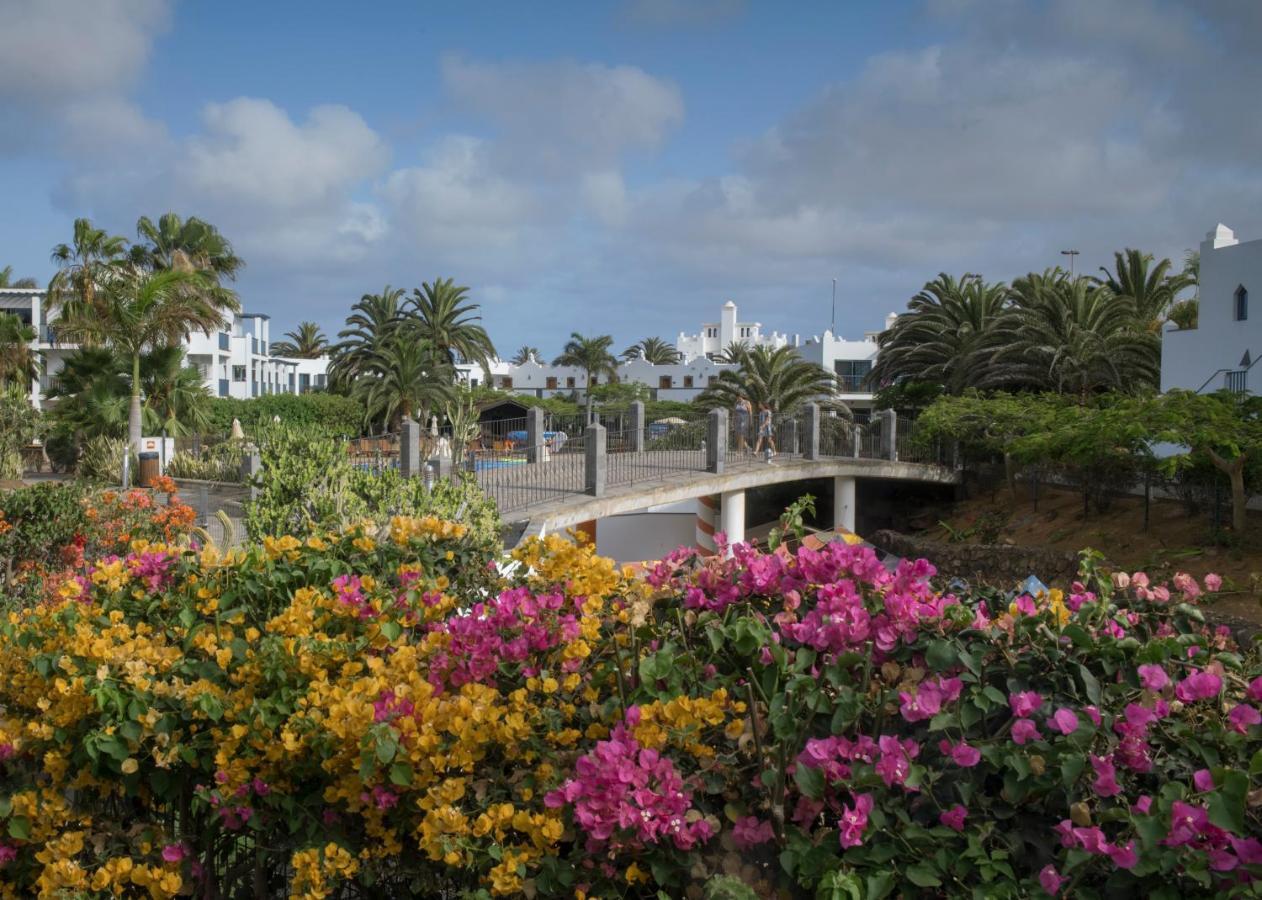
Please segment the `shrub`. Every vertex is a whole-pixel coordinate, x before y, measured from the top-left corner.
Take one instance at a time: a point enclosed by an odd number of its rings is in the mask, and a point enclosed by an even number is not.
[[[23,472],[22,449],[38,436],[40,424],[39,413],[32,407],[26,394],[19,389],[0,384],[0,481],[21,479]]]
[[[230,440],[206,447],[201,452],[182,451],[175,454],[167,464],[165,473],[172,478],[201,480],[233,483],[242,481],[242,464],[245,454],[243,442]]]
[[[84,443],[76,465],[75,474],[80,479],[101,484],[119,485],[122,480],[123,461],[129,452],[127,439],[99,435],[89,439]],[[138,471],[138,459],[133,452],[130,456],[130,468],[131,476],[134,480]]]
[[[48,583],[49,600],[0,626],[2,880],[13,894],[146,889],[161,898],[186,890],[209,896],[487,896],[680,897],[774,895],[876,898],[891,896],[1255,896],[1262,858],[1257,805],[1262,665],[1200,622],[1197,582],[1180,575],[1168,589],[1139,575],[1102,577],[1088,557],[1081,585],[1037,597],[938,594],[928,563],[905,561],[889,572],[868,548],[840,544],[765,555],[740,545],[730,560],[678,551],[641,580],[557,536],[525,546],[501,581],[468,530],[432,519],[395,518],[388,526],[358,525],[335,535],[272,539],[232,556],[144,544]]]
[[[216,398],[212,401],[209,430],[214,433],[228,433],[234,418],[239,419],[247,433],[251,435],[273,424],[274,418],[279,417],[283,426],[315,428],[329,436],[358,436],[362,431],[365,419],[365,409],[362,403],[350,397],[322,392],[313,392],[299,395],[276,394],[247,399],[227,398]]]

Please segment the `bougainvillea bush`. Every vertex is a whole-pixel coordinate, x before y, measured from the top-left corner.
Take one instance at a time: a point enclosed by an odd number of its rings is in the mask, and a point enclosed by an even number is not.
[[[923,561],[887,571],[868,548],[843,544],[764,555],[739,545],[730,560],[677,553],[640,578],[557,536],[528,545],[503,575],[462,525],[399,517],[386,526],[359,525],[338,533],[271,539],[237,553],[147,542],[49,580],[44,603],[11,615],[0,631],[0,880],[10,896],[580,897],[1257,896],[1262,864],[1258,809],[1262,774],[1262,665],[1202,622],[1196,602],[1217,580],[1153,585],[1141,574],[1103,576],[1089,558],[1081,585],[1037,597],[939,594]]]

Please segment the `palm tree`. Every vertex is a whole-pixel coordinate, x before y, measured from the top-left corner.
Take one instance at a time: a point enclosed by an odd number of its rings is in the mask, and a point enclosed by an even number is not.
[[[271,354],[286,357],[312,359],[318,358],[328,352],[329,348],[328,342],[318,324],[308,321],[302,321],[297,330],[286,332],[284,336],[289,339],[272,343]]]
[[[1115,252],[1114,272],[1101,266],[1104,277],[1093,278],[1094,284],[1107,288],[1117,297],[1128,298],[1134,306],[1136,317],[1141,329],[1158,332],[1168,312],[1177,300],[1177,295],[1196,281],[1186,270],[1171,274],[1172,264],[1168,257],[1153,265],[1154,256],[1127,247],[1124,252]]]
[[[81,347],[65,357],[62,368],[57,373],[48,392],[48,398],[63,400],[53,407],[50,415],[57,429],[74,434],[76,443],[95,436],[121,437],[126,432],[130,391],[129,365],[110,347]]]
[[[485,329],[479,323],[482,316],[475,314],[478,306],[467,299],[468,288],[455,285],[453,279],[436,279],[433,283],[423,283],[421,289],[414,289],[402,325],[409,333],[428,343],[437,351],[445,354],[451,364],[461,361],[481,364],[484,371],[489,370],[490,359],[495,356],[495,349]]]
[[[673,346],[667,343],[658,337],[648,337],[623,350],[622,359],[629,361],[642,358],[650,364],[659,365],[677,364],[682,361],[683,355]]]
[[[58,244],[52,251],[51,259],[60,268],[49,283],[49,307],[59,312],[61,318],[83,319],[96,302],[97,295],[103,285],[112,280],[122,267],[128,241],[120,236],[112,236],[102,229],[95,228],[87,218],[79,218],[74,221],[72,244]]]
[[[735,362],[739,368],[721,372],[698,397],[696,402],[704,408],[733,408],[738,400],[745,399],[756,409],[764,405],[778,413],[792,413],[807,402],[816,402],[829,409],[834,409],[849,415],[849,408],[836,398],[836,377],[820,366],[802,359],[792,347],[785,346],[773,349],[764,346],[746,347]]]
[[[715,362],[727,364],[737,364],[743,357],[745,353],[749,348],[749,345],[743,341],[732,341],[722,350],[714,360]]]
[[[31,343],[36,339],[36,330],[23,322],[16,314],[0,313],[0,388],[11,382],[21,387],[24,392],[29,390],[31,382],[39,375],[39,360],[37,352],[31,350]]]
[[[346,327],[338,333],[339,342],[330,349],[332,360],[329,370],[330,380],[339,390],[347,390],[364,371],[370,358],[379,350],[398,324],[404,290],[392,288],[388,283],[380,294],[365,294],[352,307],[352,313],[346,320]]]
[[[537,362],[540,358],[540,353],[537,347],[526,345],[522,345],[509,362],[513,365],[523,365],[529,362]]]
[[[593,409],[593,398],[591,390],[593,379],[602,375],[613,377],[617,371],[618,359],[609,351],[613,344],[612,335],[602,335],[589,338],[577,332],[573,332],[559,356],[553,361],[553,365],[573,366],[582,369],[585,374],[585,400],[587,420],[591,422]]]
[[[1133,391],[1156,387],[1160,374],[1160,339],[1135,312],[1134,298],[1115,295],[1111,290],[1082,275],[1072,279],[1062,270],[1058,268],[1014,280],[1012,291],[1013,305],[995,327],[995,348],[978,381],[979,388],[1005,386],[1077,394],[1083,403],[1089,394],[1104,389]]]
[[[450,400],[453,395],[454,370],[444,353],[423,342],[408,338],[401,332],[394,332],[366,360],[363,371],[354,383],[354,393],[364,401],[369,420],[384,420],[393,429],[397,429],[401,420],[407,415],[424,422],[430,410]]]
[[[884,387],[902,381],[924,381],[941,383],[946,393],[958,393],[975,383],[978,361],[992,349],[993,330],[1008,301],[1006,285],[999,283],[986,283],[980,276],[968,274],[958,279],[945,273],[941,273],[909,301],[909,310],[897,318],[892,327],[881,333],[877,340],[880,350],[868,380],[874,385]]]
[[[6,266],[0,270],[0,288],[13,288],[17,289],[38,288],[38,282],[33,278],[27,277],[15,280],[12,279],[13,270],[11,266]]]
[[[222,311],[214,301],[209,279],[199,271],[171,270],[153,272],[127,267],[97,286],[92,305],[71,309],[71,314],[63,317],[61,327],[68,336],[88,344],[100,344],[110,347],[131,362],[130,399],[128,421],[128,442],[138,450],[142,433],[141,358],[146,350],[176,344],[195,328],[208,333],[222,326]]]
[[[137,234],[144,242],[132,246],[130,254],[133,263],[152,270],[171,270],[178,269],[198,271],[209,275],[218,283],[235,280],[238,273],[244,266],[244,261],[236,255],[229,241],[212,225],[196,217],[181,220],[180,216],[171,211],[159,217],[157,224],[144,215],[137,222]]]

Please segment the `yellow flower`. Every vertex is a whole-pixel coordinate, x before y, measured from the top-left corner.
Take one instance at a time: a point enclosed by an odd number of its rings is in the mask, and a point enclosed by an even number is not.
[[[139,770],[137,759],[129,757],[123,761],[120,767],[121,771],[125,774],[133,774]]]

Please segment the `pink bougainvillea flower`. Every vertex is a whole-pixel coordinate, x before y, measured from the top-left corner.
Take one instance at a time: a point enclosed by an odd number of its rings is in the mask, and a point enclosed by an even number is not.
[[[1221,576],[1215,573],[1208,573],[1204,579],[1204,585],[1206,589],[1211,592],[1215,592],[1219,591],[1222,585],[1222,580]]]
[[[0,868],[2,868],[15,859],[18,854],[16,848],[7,844],[0,844]]]
[[[1067,879],[1059,875],[1059,874],[1052,864],[1048,864],[1040,871],[1038,876],[1040,885],[1046,893],[1054,897],[1058,894],[1061,888]]]
[[[1215,848],[1208,851],[1207,854],[1211,869],[1222,872],[1234,870],[1238,866],[1240,861],[1235,854],[1224,848]]]
[[[1077,843],[1083,849],[1090,853],[1099,854],[1107,853],[1109,846],[1102,830],[1097,826],[1074,828],[1073,833]]]
[[[1079,720],[1075,713],[1067,708],[1060,708],[1052,717],[1050,721],[1050,727],[1054,728],[1064,735],[1069,735],[1076,731],[1079,724]]]
[[[1174,801],[1171,810],[1171,826],[1169,834],[1162,842],[1168,846],[1181,846],[1197,839],[1209,824],[1207,809],[1203,807],[1181,801]]]
[[[1068,819],[1064,819],[1053,828],[1062,847],[1069,848],[1075,846],[1076,842],[1073,833],[1074,829],[1072,821]]]
[[[1193,775],[1193,784],[1197,791],[1202,792],[1207,792],[1213,790],[1214,784],[1212,773],[1207,769],[1203,769],[1196,771]]]
[[[184,859],[186,852],[183,844],[171,844],[164,846],[161,855],[163,860],[169,863],[178,863]]]
[[[1090,719],[1095,727],[1100,727],[1102,723],[1102,718],[1098,708],[1093,705],[1090,705],[1083,708],[1083,710]]]
[[[1138,856],[1134,848],[1134,841],[1130,840],[1125,846],[1119,846],[1115,845],[1107,848],[1107,853],[1115,865],[1119,868],[1130,870],[1138,863]]]
[[[1152,797],[1148,795],[1141,795],[1131,807],[1131,811],[1136,814],[1146,815],[1150,812],[1152,803]]]
[[[1246,734],[1250,727],[1262,724],[1262,716],[1257,709],[1248,704],[1238,704],[1230,711],[1228,718],[1231,728],[1241,734]]]
[[[1233,836],[1229,836],[1230,843],[1241,863],[1248,865],[1255,865],[1262,864],[1262,842],[1255,838],[1240,838]]]
[[[1210,672],[1197,670],[1193,672],[1181,681],[1175,688],[1176,697],[1182,702],[1187,703],[1217,697],[1222,687],[1222,681],[1219,676]]]
[[[1026,691],[1013,693],[1009,697],[1010,708],[1015,716],[1022,719],[1027,718],[1043,704],[1043,698],[1036,692]]]
[[[1032,720],[1022,718],[1016,721],[1012,728],[1012,739],[1016,744],[1021,745],[1033,740],[1037,740],[1041,738],[1041,734],[1037,726]]]
[[[1262,675],[1252,681],[1249,686],[1246,695],[1249,700],[1257,702],[1262,702]]]
[[[1112,584],[1117,590],[1126,590],[1131,584],[1131,579],[1128,573],[1122,572],[1114,572],[1111,577]]]
[[[754,816],[747,816],[737,820],[734,825],[732,833],[732,838],[738,849],[745,850],[769,842],[774,836],[771,824]]]
[[[960,804],[956,804],[950,809],[941,813],[938,820],[944,825],[958,832],[963,831],[968,811],[966,807]]]
[[[1093,784],[1093,789],[1099,797],[1111,797],[1117,795],[1122,792],[1116,780],[1116,773],[1115,766],[1111,758],[1091,755],[1090,760],[1096,774]]]
[[[977,748],[970,746],[964,742],[960,742],[952,747],[950,751],[950,755],[953,761],[958,765],[962,767],[969,768],[978,764],[981,759],[981,753]]]
[[[856,795],[854,806],[843,805],[843,810],[839,822],[840,833],[839,838],[840,844],[843,849],[862,845],[863,832],[868,823],[868,817],[874,805],[873,795],[869,794]]]
[[[942,694],[936,683],[928,682],[922,682],[915,693],[900,692],[900,711],[904,719],[910,723],[930,719],[940,711],[943,699]]]
[[[1156,692],[1160,691],[1169,684],[1169,677],[1161,666],[1150,664],[1138,666],[1138,672],[1141,684],[1144,689]]]

